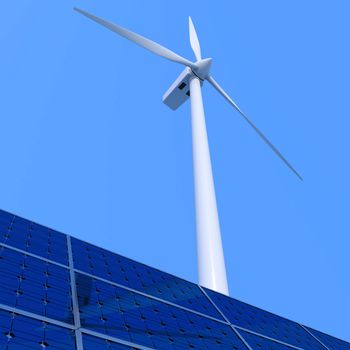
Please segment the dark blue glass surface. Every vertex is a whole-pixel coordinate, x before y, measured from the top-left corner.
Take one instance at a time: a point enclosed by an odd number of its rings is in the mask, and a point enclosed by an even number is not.
[[[136,350],[140,348],[126,346],[121,344],[116,343],[111,341],[99,338],[89,335],[83,335],[83,344],[84,350]]]
[[[37,320],[6,311],[0,310],[0,350],[20,350],[41,349],[70,350],[76,350],[75,346],[74,331],[53,325]]]
[[[327,346],[329,350],[350,350],[350,343],[344,341],[334,337],[321,332],[308,327],[306,327],[311,333],[325,345]]]
[[[0,211],[0,242],[17,248],[63,264],[67,265],[68,261],[66,235],[48,228],[2,211]]]
[[[324,350],[324,347],[318,342],[306,331],[297,323],[263,310],[237,300],[207,289],[205,289],[209,296],[231,323],[267,336],[295,346],[300,347],[306,350]]]
[[[296,348],[294,348],[274,341],[242,330],[238,330],[239,332],[247,342],[253,350],[292,350]],[[327,349],[322,348],[325,350]]]
[[[179,308],[98,280],[81,274],[76,274],[78,296],[82,327],[135,343],[157,349],[238,349],[247,350],[245,346],[234,332],[230,326]]]
[[[73,319],[72,314],[71,298],[70,279],[68,269],[47,262],[10,249],[11,248],[0,247],[0,278],[1,282],[0,295],[0,303],[51,318],[65,322],[72,323]]]
[[[149,295],[145,296],[80,273],[76,273],[76,279],[82,327],[99,333],[101,338],[83,334],[84,350],[102,349],[117,350],[127,350],[138,349],[103,339],[107,335],[154,349],[170,350],[183,349],[226,349],[247,350],[246,346],[229,325],[197,314],[155,299],[156,298],[223,320],[221,315],[197,285],[174,276],[76,239],[72,238],[74,264],[76,269]],[[2,243],[68,266],[66,235],[0,210],[0,304],[15,307],[17,314],[0,309],[0,350],[50,349],[63,350],[75,349],[74,331],[21,315],[22,310],[68,323],[73,324],[72,302],[69,270],[41,259],[32,257],[1,245]],[[206,290],[209,296],[253,350],[292,350],[293,346],[306,350],[325,350],[326,348],[309,333],[311,333],[330,350],[350,350],[350,344],[346,342],[310,328],[305,329],[297,323],[210,290]]]
[[[0,226],[1,234],[4,230],[5,231],[10,227],[15,216],[7,212],[0,210]]]
[[[137,262],[73,238],[72,240],[74,263],[74,267],[85,272],[143,292],[150,295],[154,296],[222,320],[221,316],[209,301],[196,284],[192,283]]]

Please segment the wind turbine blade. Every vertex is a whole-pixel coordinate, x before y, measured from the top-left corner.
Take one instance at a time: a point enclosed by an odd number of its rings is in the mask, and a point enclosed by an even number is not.
[[[199,40],[193,23],[191,17],[189,17],[189,26],[190,42],[191,46],[197,60],[198,61],[202,59],[201,54],[201,50]]]
[[[117,25],[107,21],[87,12],[78,8],[74,8],[74,10],[107,28],[125,38],[133,42],[157,55],[161,56],[169,60],[188,66],[192,68],[196,68],[195,64],[179,55],[157,43],[140,35],[126,29]]]
[[[258,134],[263,140],[275,153],[289,168],[300,180],[304,180],[301,176],[294,168],[278,150],[267,138],[253,123],[239,108],[236,104],[229,96],[214,79],[211,75],[207,79],[220,94],[234,107],[249,124]]]

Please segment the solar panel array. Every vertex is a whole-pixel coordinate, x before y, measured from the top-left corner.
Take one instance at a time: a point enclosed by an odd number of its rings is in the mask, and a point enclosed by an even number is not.
[[[0,277],[2,282],[0,290],[0,350],[48,349],[65,350],[93,350],[98,349],[119,350],[136,349],[145,350],[155,349],[174,350],[181,349],[290,350],[294,349],[315,350],[350,350],[349,343],[234,299],[204,288],[192,283],[61,233],[0,210]]]

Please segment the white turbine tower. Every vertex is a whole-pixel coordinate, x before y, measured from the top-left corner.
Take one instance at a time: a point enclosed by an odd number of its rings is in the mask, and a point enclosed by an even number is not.
[[[238,107],[235,103],[213,78],[210,73],[212,58],[202,59],[199,41],[191,18],[189,18],[189,24],[190,42],[196,58],[196,62],[192,62],[157,43],[119,26],[104,20],[80,9],[75,8],[75,10],[116,33],[150,51],[169,60],[182,64],[186,67],[162,98],[163,102],[175,110],[190,97],[191,103],[192,137],[196,221],[197,249],[199,284],[215,291],[228,295],[228,288],[217,207],[206,127],[201,91],[201,87],[204,81],[208,81],[239,113],[259,135],[264,141],[301,181],[302,177],[252,122]]]

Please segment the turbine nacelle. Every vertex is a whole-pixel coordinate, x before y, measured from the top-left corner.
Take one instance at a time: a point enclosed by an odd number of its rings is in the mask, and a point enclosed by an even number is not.
[[[199,78],[202,86],[205,79],[210,79],[210,71],[212,62],[212,58],[208,58],[206,59],[201,59],[194,63],[194,67],[187,67],[183,70],[163,96],[163,103],[164,103],[173,110],[175,110],[188,100],[190,96],[190,80],[195,77]]]

